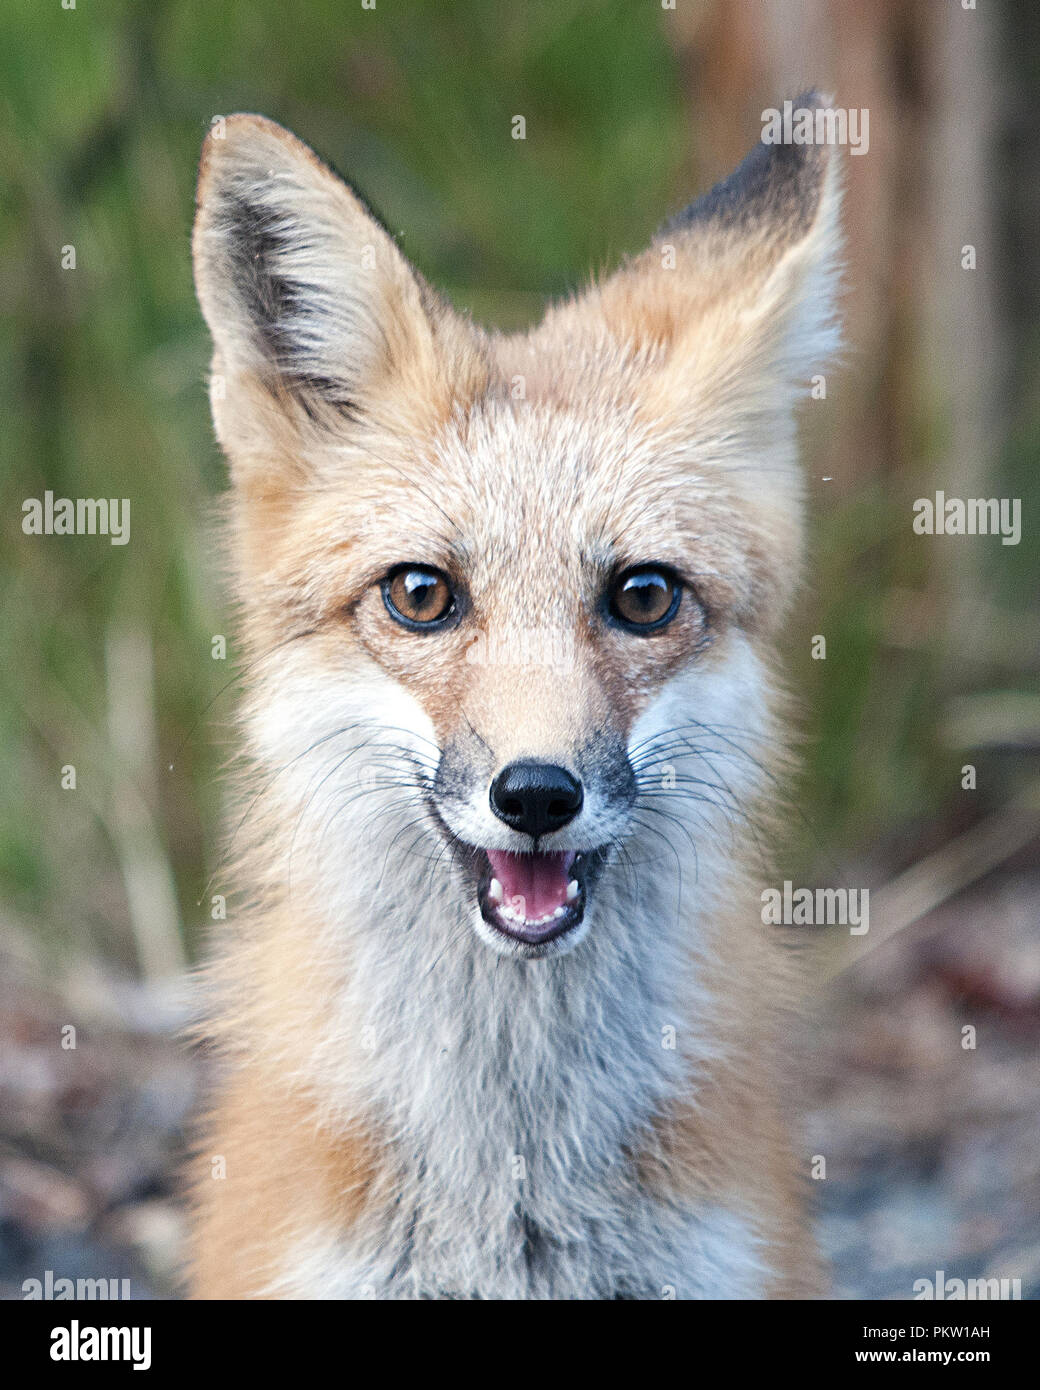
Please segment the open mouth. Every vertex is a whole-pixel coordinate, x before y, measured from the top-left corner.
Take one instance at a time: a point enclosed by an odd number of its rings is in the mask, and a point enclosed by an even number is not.
[[[527,946],[541,946],[573,930],[583,921],[586,899],[586,878],[591,856],[573,851],[541,853],[520,853],[497,850],[483,851],[487,862],[478,885],[478,904],[484,921],[501,934]]]

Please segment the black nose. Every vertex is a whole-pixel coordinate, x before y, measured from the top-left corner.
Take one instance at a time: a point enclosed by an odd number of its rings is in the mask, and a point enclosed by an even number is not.
[[[514,829],[537,837],[562,828],[576,816],[583,803],[582,784],[565,769],[557,765],[530,761],[511,763],[493,780],[490,791],[490,805],[496,816]]]

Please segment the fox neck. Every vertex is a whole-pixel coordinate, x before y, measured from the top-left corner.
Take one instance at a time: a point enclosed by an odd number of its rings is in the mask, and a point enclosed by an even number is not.
[[[672,1049],[667,1028],[679,1028],[696,1009],[697,935],[688,918],[678,922],[675,885],[665,877],[648,886],[599,887],[590,935],[570,954],[532,962],[498,956],[478,940],[458,901],[459,884],[432,886],[421,869],[413,886],[399,880],[392,905],[376,917],[359,903],[368,920],[349,943],[342,1011],[353,1031],[351,1094],[394,1118],[401,1132],[423,1136],[416,1146],[427,1149],[431,1131],[459,1130],[469,1116],[479,1127],[479,1150],[502,1144],[504,1159],[518,1150],[524,1132],[545,1132],[530,1122],[543,1112],[577,1141],[594,1127],[596,1106],[632,1124],[675,1088],[692,1038]],[[630,1112],[625,1116],[625,1097],[633,1098]]]
[[[702,856],[695,914],[677,919],[675,883],[668,874],[638,888],[617,870],[615,884],[600,883],[592,931],[570,955],[527,962],[497,956],[478,940],[459,910],[456,883],[431,888],[427,864],[415,868],[411,883],[399,875],[392,904],[373,917],[363,868],[349,902],[327,900],[321,955],[334,959],[350,917],[334,1015],[323,1020],[309,1062],[313,1090],[350,1125],[385,1138],[379,1164],[393,1201],[375,1204],[378,1216],[356,1234],[352,1262],[376,1280],[384,1251],[409,1247],[418,1293],[432,1277],[451,1293],[462,1269],[488,1267],[472,1240],[509,1265],[544,1239],[556,1246],[580,1220],[637,1230],[644,1200],[630,1159],[652,1144],[652,1121],[687,1089],[716,1044],[690,1022],[711,1016],[698,947],[712,904],[712,885]],[[573,1276],[591,1288],[595,1273],[586,1268]],[[443,1242],[455,1248],[450,1260],[437,1253]],[[581,1260],[597,1258],[586,1241]]]

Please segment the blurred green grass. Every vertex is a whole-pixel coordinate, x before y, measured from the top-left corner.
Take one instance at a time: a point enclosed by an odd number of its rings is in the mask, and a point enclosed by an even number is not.
[[[135,966],[113,804],[119,778],[134,778],[156,844],[171,866],[189,951],[206,912],[197,905],[219,846],[221,762],[233,697],[234,660],[211,660],[212,634],[230,633],[211,512],[225,476],[211,433],[204,387],[210,347],[193,296],[188,249],[198,148],[214,115],[256,109],[294,129],[352,180],[400,235],[404,251],[462,308],[507,328],[530,321],[543,301],[644,243],[662,217],[697,192],[679,71],[659,10],[622,3],[380,3],[374,12],[325,0],[290,9],[271,0],[206,8],[174,0],[138,5],[109,1],[65,11],[56,3],[8,24],[0,59],[1,297],[4,531],[0,729],[0,885],[8,913],[55,951],[94,951]],[[906,546],[906,521],[875,483],[819,510],[814,547],[817,576],[802,626],[826,633],[838,660],[793,662],[809,714],[806,856],[896,832],[903,823],[947,815],[957,785],[936,734],[942,678],[929,636],[893,652],[881,618],[889,589],[913,585],[919,553]],[[112,741],[105,647],[135,631],[151,637],[157,731],[154,767],[120,768]],[[23,537],[20,503],[50,488],[58,495],[131,498],[131,543],[118,548],[99,537]],[[1008,468],[1023,495],[1040,428],[1035,408],[1012,424]],[[1035,555],[1016,554],[1006,604],[1013,611],[1039,575]],[[1015,687],[1026,668],[1012,655],[974,678]],[[77,765],[78,791],[60,789],[60,767]],[[510,138],[511,117],[526,115],[527,140]],[[61,247],[76,247],[76,270],[61,270]]]

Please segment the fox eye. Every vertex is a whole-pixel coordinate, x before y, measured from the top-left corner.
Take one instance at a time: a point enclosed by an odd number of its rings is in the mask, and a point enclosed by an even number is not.
[[[641,565],[623,572],[614,582],[608,597],[608,611],[613,620],[630,631],[644,633],[661,628],[671,621],[678,609],[681,597],[681,584],[668,570],[652,565]]]
[[[435,627],[451,616],[455,609],[455,596],[447,577],[437,569],[421,565],[401,565],[392,570],[382,582],[382,592],[385,606],[392,617],[406,627],[413,629]]]

